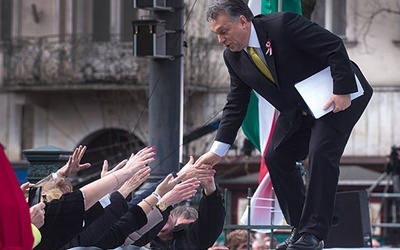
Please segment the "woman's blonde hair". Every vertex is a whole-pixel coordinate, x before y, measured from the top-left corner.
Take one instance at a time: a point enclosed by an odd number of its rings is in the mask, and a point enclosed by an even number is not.
[[[44,200],[48,202],[54,199],[58,199],[60,198],[62,194],[72,192],[73,188],[72,184],[68,179],[64,178],[56,178],[58,179],[53,179],[40,183],[39,186],[42,186],[42,196]]]

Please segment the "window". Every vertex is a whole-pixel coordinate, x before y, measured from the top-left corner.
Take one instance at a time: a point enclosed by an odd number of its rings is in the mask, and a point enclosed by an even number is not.
[[[10,40],[12,36],[12,0],[1,0],[0,3],[0,40]]]
[[[137,15],[138,11],[138,9],[134,9],[133,6],[132,1],[123,1],[121,7],[121,35],[121,41],[132,41],[133,37],[133,30],[131,22],[138,19]]]
[[[330,0],[319,0],[316,4],[311,16],[311,20],[328,29],[334,33],[344,38],[346,35],[346,25],[347,21],[346,12],[346,5],[347,1],[345,0],[336,1]],[[326,9],[330,2],[331,2],[332,7],[329,11],[329,16],[326,15]],[[332,21],[330,25],[328,18],[332,16]],[[331,26],[332,27],[327,27],[327,26]]]
[[[92,26],[93,38],[94,41],[109,41],[110,39],[110,1],[108,0],[94,0],[93,3],[93,22]]]

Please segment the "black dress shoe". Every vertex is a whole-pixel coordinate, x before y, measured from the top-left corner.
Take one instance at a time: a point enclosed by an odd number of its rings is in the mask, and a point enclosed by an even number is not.
[[[295,243],[300,237],[299,233],[298,235],[298,230],[295,226],[292,230],[291,235],[283,242],[278,244],[275,249],[278,250],[286,250],[289,245],[290,244]]]
[[[323,240],[319,240],[317,237],[312,234],[303,234],[295,243],[289,244],[287,250],[322,250],[324,246],[324,244]]]

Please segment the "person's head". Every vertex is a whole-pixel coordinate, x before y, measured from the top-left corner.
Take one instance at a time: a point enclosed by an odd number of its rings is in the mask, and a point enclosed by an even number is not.
[[[45,195],[47,203],[54,199],[58,199],[63,195],[61,194],[72,192],[73,188],[72,184],[71,183],[68,179],[64,178],[56,178],[58,179],[53,179],[40,183],[39,186],[42,186],[42,195]]]
[[[164,241],[172,239],[174,227],[180,224],[188,224],[194,221],[198,218],[198,214],[197,210],[192,207],[188,206],[178,206],[172,210],[170,216],[169,214],[168,220],[164,226],[157,235],[160,239],[164,240]]]
[[[252,244],[252,245],[251,249],[254,250],[265,250],[269,249],[266,244],[266,242],[262,239],[255,239]]]
[[[238,229],[231,232],[226,236],[226,246],[231,250],[247,250],[247,237],[248,233],[247,230]],[[253,240],[252,236],[250,234],[250,244],[252,244],[252,240]]]
[[[247,4],[242,1],[244,0],[220,0],[209,8],[206,14],[207,19],[210,23],[210,30],[217,35],[219,43],[220,43],[234,52],[239,51],[247,47],[250,35],[251,27],[251,22],[253,15]]]
[[[181,224],[188,224],[195,221],[198,217],[198,213],[196,209],[192,207],[183,205],[184,206],[178,206],[171,211],[171,212],[174,216],[175,220],[175,226]]]
[[[157,235],[159,238],[165,241],[172,239],[174,227],[175,220],[173,214],[170,214],[166,223],[163,227],[159,232]]]

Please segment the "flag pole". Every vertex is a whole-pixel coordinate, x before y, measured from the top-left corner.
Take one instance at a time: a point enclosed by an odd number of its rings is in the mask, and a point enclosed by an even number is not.
[[[278,12],[282,12],[282,8],[283,10],[282,5],[283,5],[282,0],[278,0]]]

